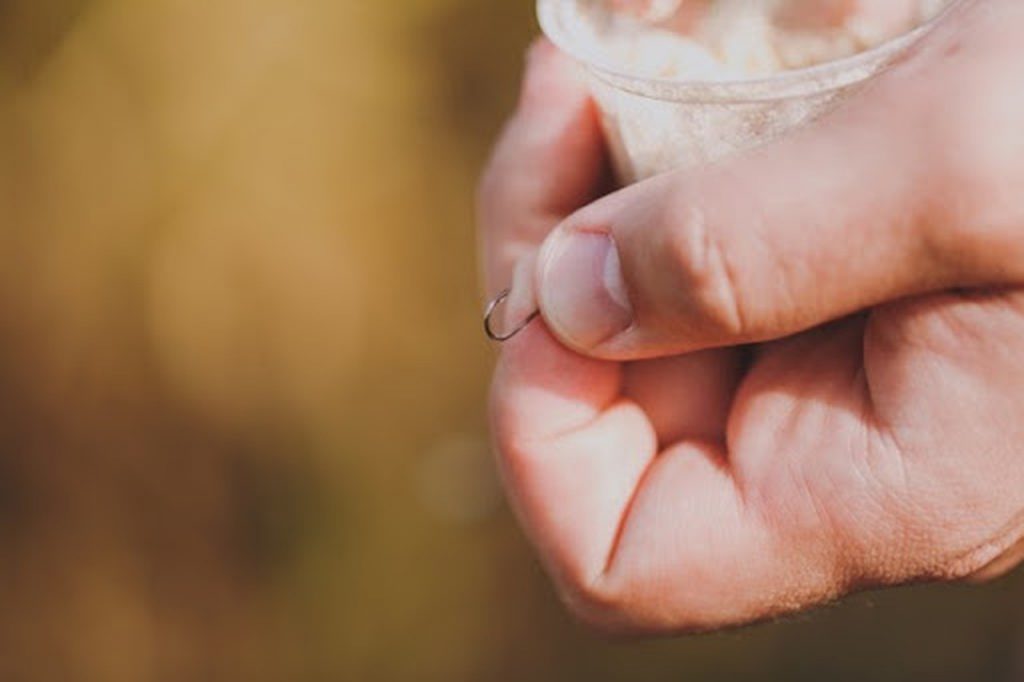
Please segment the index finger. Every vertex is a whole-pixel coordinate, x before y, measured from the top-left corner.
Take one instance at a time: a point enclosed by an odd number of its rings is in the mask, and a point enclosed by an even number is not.
[[[599,119],[576,64],[546,40],[541,39],[530,49],[519,105],[506,127],[488,165],[479,189],[478,220],[488,296],[510,285],[515,264],[525,254],[535,249],[558,223],[572,212],[596,198],[607,178],[605,149]]]

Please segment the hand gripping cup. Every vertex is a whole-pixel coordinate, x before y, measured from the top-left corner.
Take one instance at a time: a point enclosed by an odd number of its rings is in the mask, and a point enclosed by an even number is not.
[[[665,30],[652,30],[639,19],[620,21],[613,15],[626,0],[538,0],[538,12],[541,25],[548,38],[585,67],[593,96],[599,109],[616,171],[622,183],[635,182],[667,171],[711,163],[738,152],[759,146],[827,113],[868,80],[886,70],[930,28],[930,19],[886,42],[861,50],[846,50],[847,56],[804,68],[759,70],[760,75],[746,76],[743,72],[721,73],[701,63],[710,57],[697,46],[689,52]],[[685,73],[650,65],[688,59],[694,62]],[[708,6],[737,0],[667,0],[677,7],[702,3]],[[738,26],[739,40],[757,41],[749,26]],[[751,6],[779,0],[739,0]],[[664,1],[650,5],[664,16]],[[931,17],[946,3],[932,3]],[[625,41],[615,31],[632,33]]]
[[[618,180],[626,185],[672,170],[703,166],[769,142],[831,111],[870,79],[884,72],[922,37],[953,0],[771,0],[538,0],[539,21],[548,38],[583,66],[600,115]],[[860,3],[901,20],[884,29],[868,24],[829,25],[818,35],[813,24],[792,32],[771,22],[789,10],[813,19]],[[485,331],[490,339],[500,342],[510,340],[538,316],[536,312],[506,332],[495,331],[491,319],[510,293],[504,290],[485,312]]]

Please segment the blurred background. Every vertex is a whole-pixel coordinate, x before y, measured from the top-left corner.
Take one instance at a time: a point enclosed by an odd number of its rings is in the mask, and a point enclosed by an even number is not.
[[[523,51],[535,31],[532,0],[2,0],[0,9],[0,680],[25,680],[446,680],[1024,680],[1024,579],[1014,577],[984,588],[926,587],[868,596],[799,619],[711,637],[643,643],[608,643],[578,628],[564,614],[502,501],[488,453],[484,398],[493,353],[481,338],[474,254],[473,185],[492,139],[513,103]]]

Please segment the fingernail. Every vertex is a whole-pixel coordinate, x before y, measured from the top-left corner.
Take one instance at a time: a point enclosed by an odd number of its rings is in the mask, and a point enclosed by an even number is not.
[[[618,250],[610,236],[598,233],[574,232],[560,238],[546,247],[542,259],[539,296],[543,313],[552,330],[565,341],[577,347],[587,349],[593,348],[624,331],[632,324],[633,314],[623,278]]]

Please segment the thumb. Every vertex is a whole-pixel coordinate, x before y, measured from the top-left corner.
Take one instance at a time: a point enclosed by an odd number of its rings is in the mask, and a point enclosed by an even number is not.
[[[791,136],[713,167],[664,175],[620,191],[570,217],[551,234],[541,250],[536,273],[538,303],[549,327],[565,344],[590,356],[620,360],[641,359],[782,338],[894,299],[953,287],[1011,283],[1024,278],[1024,250],[1017,236],[1024,205],[1017,188],[1024,173],[983,182],[949,169],[954,159],[972,154],[963,140],[940,138],[932,125],[922,124],[905,101],[878,88],[871,96]]]

